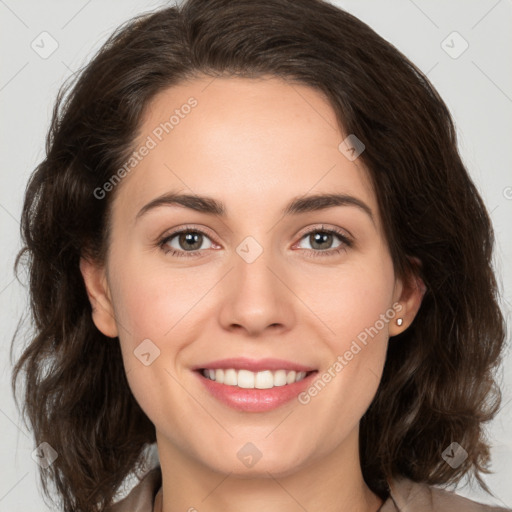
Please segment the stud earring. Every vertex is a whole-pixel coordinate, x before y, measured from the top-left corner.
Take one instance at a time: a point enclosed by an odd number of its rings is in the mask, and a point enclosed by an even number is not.
[[[402,318],[398,318],[396,321],[396,323],[399,327],[400,326],[403,324],[403,320]]]

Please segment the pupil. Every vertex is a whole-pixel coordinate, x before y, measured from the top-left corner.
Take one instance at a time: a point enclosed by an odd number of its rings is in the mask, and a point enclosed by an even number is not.
[[[329,241],[332,236],[332,234],[326,233],[317,233],[313,235],[313,243],[311,244],[313,248],[325,249],[325,247],[315,247],[315,245],[324,243],[328,241]]]
[[[186,248],[188,247],[188,249],[194,250],[198,249],[201,245],[200,237],[203,236],[199,233],[188,233],[180,236],[180,244]],[[199,238],[199,243],[198,241]]]

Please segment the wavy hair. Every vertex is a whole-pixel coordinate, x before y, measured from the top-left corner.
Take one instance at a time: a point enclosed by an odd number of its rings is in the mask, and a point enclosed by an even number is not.
[[[398,475],[433,485],[458,482],[464,475],[474,476],[487,489],[479,473],[489,472],[489,448],[482,425],[497,413],[501,398],[494,374],[502,356],[506,325],[498,303],[498,289],[492,266],[494,234],[486,208],[458,153],[455,128],[448,109],[425,75],[393,46],[356,17],[322,0],[190,0],[138,16],[117,29],[73,81],[65,83],[58,93],[47,138],[45,158],[32,173],[25,194],[21,223],[23,246],[16,259],[15,272],[26,255],[33,331],[14,367],[12,381],[14,396],[23,373],[23,419],[28,418],[37,443],[47,442],[60,454],[50,467],[40,470],[44,493],[50,498],[49,483],[54,484],[65,512],[102,512],[113,502],[122,481],[140,464],[142,450],[156,439],[154,427],[132,395],[125,376],[119,344],[104,336],[95,326],[78,261],[83,254],[103,263],[109,241],[110,209],[116,188],[99,201],[93,190],[110,180],[131,154],[145,108],[158,92],[197,76],[279,77],[291,83],[308,85],[327,96],[343,133],[356,135],[367,147],[359,158],[370,173],[396,274],[401,277],[414,273],[426,284],[424,299],[412,326],[391,341],[380,386],[360,425],[360,452],[363,475],[369,487],[382,497],[388,494],[387,480]],[[452,468],[440,457],[444,449],[456,440],[469,454],[460,467]]]

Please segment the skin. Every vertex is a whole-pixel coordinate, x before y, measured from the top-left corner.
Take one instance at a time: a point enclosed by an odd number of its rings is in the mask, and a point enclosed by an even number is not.
[[[395,275],[371,181],[359,158],[351,162],[337,147],[346,136],[338,127],[333,110],[321,93],[307,86],[292,85],[275,77],[256,79],[201,77],[165,90],[153,99],[144,115],[135,147],[139,148],[156,127],[193,95],[199,104],[118,184],[112,210],[112,232],[106,264],[81,259],[81,269],[92,305],[94,325],[107,336],[119,337],[128,381],[135,398],[155,426],[164,486],[156,508],[168,512],[196,509],[200,511],[300,511],[376,511],[383,501],[364,484],[358,452],[359,421],[374,397],[380,381],[389,338],[408,328],[419,308],[424,290],[419,279],[401,280]],[[396,303],[400,304],[401,327],[393,319],[305,406],[295,399],[276,409],[262,413],[240,412],[219,402],[207,392],[191,368],[202,363],[228,357],[280,358],[327,371],[364,329],[371,326]],[[313,212],[282,216],[281,209],[291,200],[311,193],[348,193],[370,206],[374,219],[355,206],[337,206]],[[210,196],[225,203],[225,219],[176,205],[162,205],[135,219],[141,207],[168,191]],[[208,231],[193,257],[175,257],[157,245],[159,238],[187,225]],[[354,244],[337,254],[325,255],[343,243],[335,235],[318,249],[308,232],[338,227]],[[249,265],[235,250],[248,235],[261,245],[263,253]],[[160,355],[147,367],[134,356],[134,349],[147,338],[160,350]],[[263,456],[251,469],[244,466],[236,454],[248,441],[254,444]],[[188,254],[177,236],[166,245]]]

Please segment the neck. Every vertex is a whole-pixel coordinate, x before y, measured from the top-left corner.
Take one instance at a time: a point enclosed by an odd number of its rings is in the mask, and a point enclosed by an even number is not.
[[[211,469],[163,440],[157,434],[157,440],[162,476],[162,489],[155,503],[155,512],[201,511],[218,512],[233,512],[241,510],[245,512],[258,512],[263,509],[267,512],[295,512],[299,510],[330,512],[377,512],[383,501],[370,490],[364,481],[361,471],[357,442],[349,440],[327,455],[316,460],[285,476],[279,476],[267,471],[255,477],[240,476],[234,473],[223,474]],[[355,435],[357,441],[357,429]]]

